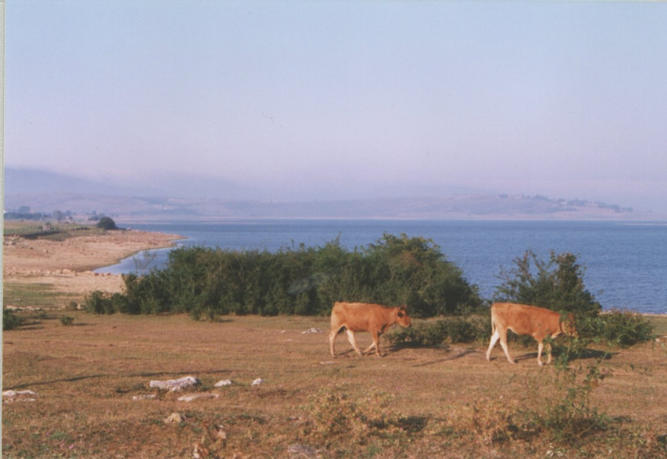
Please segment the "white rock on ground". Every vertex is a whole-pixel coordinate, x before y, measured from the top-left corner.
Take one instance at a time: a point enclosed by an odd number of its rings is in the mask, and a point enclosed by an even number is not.
[[[176,423],[179,424],[185,421],[185,420],[184,416],[179,413],[175,412],[174,412],[164,420],[165,423],[170,424]]]
[[[142,394],[140,395],[136,395],[132,397],[132,400],[136,401],[141,400],[146,400],[155,399],[157,395],[153,394]]]
[[[225,380],[221,380],[216,383],[215,383],[214,387],[221,387],[228,386],[233,384],[231,380],[227,379]]]
[[[2,393],[3,398],[7,403],[18,402],[32,402],[36,401],[37,393],[33,391],[29,390],[16,391],[14,390],[7,390]]]
[[[262,378],[257,378],[250,384],[253,386],[259,385],[263,383],[264,382]]]
[[[219,398],[219,394],[213,393],[192,393],[194,394],[190,394],[184,395],[182,396],[177,399],[178,401],[191,402],[196,400],[207,399],[215,399]]]
[[[313,334],[322,333],[322,330],[318,328],[313,328],[310,328],[300,333],[305,334]]]
[[[180,391],[184,389],[196,386],[200,384],[200,381],[196,378],[192,376],[187,376],[182,378],[178,379],[162,381],[157,380],[153,380],[149,382],[149,387],[172,391]]]

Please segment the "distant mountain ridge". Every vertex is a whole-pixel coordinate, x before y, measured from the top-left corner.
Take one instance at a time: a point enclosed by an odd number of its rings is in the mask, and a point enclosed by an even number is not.
[[[640,220],[654,217],[617,205],[580,199],[570,200],[539,196],[480,193],[459,193],[433,197],[366,198],[342,200],[282,201],[248,200],[213,197],[171,197],[165,194],[151,196],[141,195],[141,190],[134,190],[112,185],[101,185],[95,182],[51,173],[33,175],[29,180],[44,179],[39,186],[19,182],[27,174],[7,168],[6,172],[5,211],[28,206],[32,212],[50,213],[58,210],[83,215],[95,213],[109,215],[123,221],[194,219],[207,220],[233,218],[347,218],[446,219],[592,219]]]
[[[40,194],[14,194],[6,196],[7,209],[27,206],[34,212],[70,211],[77,214],[104,214],[126,220],[217,219],[234,218],[386,218],[409,219],[595,219],[629,219],[642,218],[630,209],[598,202],[552,199],[540,196],[478,195],[456,195],[443,197],[367,199],[336,201],[290,202],[230,201],[215,199],[190,199],[130,197],[56,193]]]

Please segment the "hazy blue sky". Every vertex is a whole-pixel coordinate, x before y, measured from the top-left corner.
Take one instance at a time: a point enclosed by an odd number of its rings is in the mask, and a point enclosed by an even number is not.
[[[6,7],[6,166],[45,168],[92,178],[108,176],[145,182],[184,172],[257,188],[267,198],[333,199],[360,196],[434,195],[462,189],[597,199],[624,205],[667,210],[667,4],[629,2],[339,1],[328,2],[184,1],[38,1],[10,1]]]

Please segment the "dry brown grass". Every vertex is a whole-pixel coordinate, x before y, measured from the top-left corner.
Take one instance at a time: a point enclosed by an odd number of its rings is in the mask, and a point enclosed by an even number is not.
[[[592,393],[591,403],[610,418],[608,428],[569,442],[559,442],[547,431],[530,427],[554,387],[555,367],[538,368],[533,348],[513,348],[520,364],[511,367],[497,349],[490,364],[483,357],[485,345],[453,345],[448,349],[393,349],[385,358],[354,356],[342,334],[337,347],[345,352],[334,361],[328,355],[326,318],[290,317],[227,317],[216,323],[193,321],[185,316],[142,317],[118,315],[100,316],[68,311],[75,325],[63,326],[54,312],[25,328],[4,332],[4,389],[29,389],[38,393],[36,401],[3,404],[3,457],[191,457],[196,443],[212,456],[286,457],[291,444],[307,445],[324,457],[477,457],[585,455],[607,457],[664,455],[664,436],[667,432],[667,353],[664,344],[657,343],[616,350],[600,366],[608,375]],[[187,403],[176,401],[177,395],[161,393],[147,387],[150,379],[170,379],[194,374],[203,381],[199,391],[220,393],[220,398]],[[186,417],[182,424],[165,424],[163,420],[176,411]],[[158,399],[133,401],[133,395],[156,393]],[[216,380],[232,379],[234,386],[215,389]],[[573,367],[592,365],[594,358],[575,361]],[[320,328],[324,333],[302,334],[311,327]],[[369,336],[359,335],[361,346],[370,344]],[[258,376],[265,381],[257,387],[249,385]]]

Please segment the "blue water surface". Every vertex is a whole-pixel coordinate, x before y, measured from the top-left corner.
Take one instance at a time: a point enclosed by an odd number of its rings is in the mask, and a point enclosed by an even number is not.
[[[319,246],[338,238],[342,246],[351,249],[376,242],[386,233],[430,238],[439,245],[446,258],[460,267],[468,281],[478,285],[482,296],[490,299],[500,282],[498,276],[502,268],[511,269],[515,258],[522,256],[526,250],[531,250],[543,259],[547,259],[550,251],[574,253],[585,268],[584,284],[605,309],[621,308],[653,313],[667,313],[667,223],[515,221],[417,221],[395,220],[291,220],[253,220],[218,222],[177,222],[124,225],[134,229],[178,234],[186,237],[179,246],[202,246],[234,250],[252,249],[272,251],[300,246]],[[117,264],[96,271],[113,273],[143,273],[166,266],[170,249],[157,249],[131,257]]]

